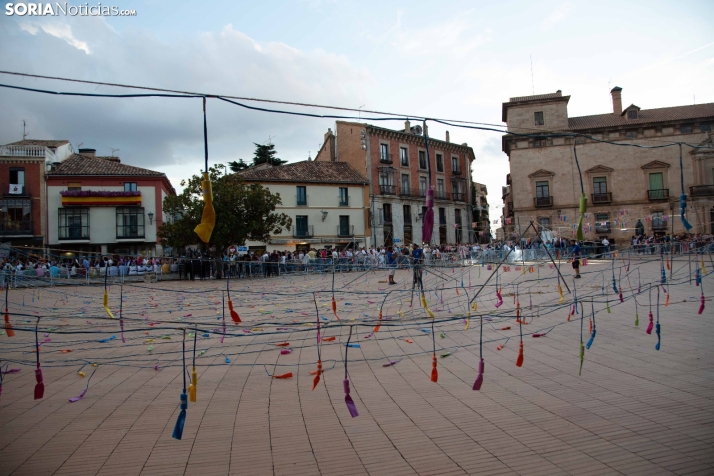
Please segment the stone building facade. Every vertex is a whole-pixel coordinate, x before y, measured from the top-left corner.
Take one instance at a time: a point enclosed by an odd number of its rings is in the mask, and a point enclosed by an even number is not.
[[[504,237],[511,237],[532,220],[564,237],[573,237],[578,218],[581,183],[588,201],[588,211],[583,223],[586,240],[606,237],[621,244],[640,231],[649,236],[684,232],[679,215],[679,197],[682,192],[680,180],[680,150],[678,146],[644,148],[631,146],[660,146],[670,143],[682,142],[684,192],[688,198],[687,218],[697,233],[712,233],[714,229],[714,153],[711,130],[714,119],[714,103],[643,110],[634,104],[622,109],[622,88],[616,87],[611,92],[614,111],[609,113],[569,118],[567,108],[569,98],[559,91],[549,94],[512,98],[503,105],[503,121],[507,123],[509,133],[502,137],[503,150],[509,157],[510,173],[503,191],[503,219]],[[578,158],[580,173],[574,155]]]
[[[474,233],[474,241],[481,243],[488,243],[491,241],[490,220],[489,206],[487,197],[488,193],[486,185],[474,182],[472,184],[472,215],[473,221],[472,225]]]
[[[422,220],[428,183],[426,150],[421,126],[412,127],[407,120],[403,130],[393,130],[362,123],[337,121],[334,132],[328,130],[322,147],[315,160],[345,162],[367,178],[370,198],[370,231],[374,245],[408,244],[422,241]],[[473,150],[466,144],[455,144],[450,142],[448,130],[444,141],[429,137],[429,155],[432,173],[431,185],[435,191],[433,244],[467,243],[474,240],[471,218],[471,165],[475,157]]]

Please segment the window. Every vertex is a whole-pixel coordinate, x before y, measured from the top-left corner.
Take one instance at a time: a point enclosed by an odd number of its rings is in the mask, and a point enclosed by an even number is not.
[[[638,113],[637,109],[632,109],[627,111],[627,119],[637,119],[638,117]]]
[[[665,195],[663,176],[663,172],[659,172],[655,173],[650,173],[649,176],[649,191],[648,191],[650,199],[663,199],[668,198],[668,195]]]
[[[596,225],[596,233],[608,233],[611,231],[608,213],[599,213],[595,215]]]
[[[688,124],[680,126],[680,133],[692,133],[693,131],[693,125],[691,124]]]
[[[392,162],[388,152],[388,145],[386,144],[380,144],[380,162],[388,163]]]
[[[425,151],[419,151],[419,167],[422,169],[427,169],[427,166],[426,155]]]
[[[137,191],[137,183],[135,182],[125,182],[124,185],[124,191]]]
[[[408,174],[402,174],[401,177],[401,193],[408,196],[410,187],[409,188],[410,183],[409,176]]]
[[[347,187],[340,187],[339,190],[339,206],[349,206],[349,202],[348,189]]]
[[[425,216],[428,209],[428,207],[424,206],[422,206],[421,211],[421,217],[423,218]]]
[[[297,206],[307,206],[306,186],[297,186],[296,189],[296,200]]]
[[[383,207],[383,219],[384,223],[392,223],[392,209],[391,204],[384,204]]]
[[[455,209],[455,224],[458,224],[456,225],[460,226],[462,225],[461,216],[461,210],[459,209]]]
[[[594,194],[597,195],[603,194],[607,194],[607,182],[606,177],[593,177],[593,186]]]
[[[295,231],[294,236],[299,237],[303,237],[308,236],[308,216],[295,216]]]
[[[394,194],[395,192],[393,174],[392,170],[384,168],[380,170],[379,175],[379,182],[381,193],[386,194]]]
[[[408,149],[403,147],[401,148],[400,149],[400,164],[403,166],[407,166],[409,165],[408,158]]]
[[[446,209],[441,207],[438,209],[439,219],[439,225],[446,225]]]
[[[67,184],[68,190],[69,191],[81,191],[81,183],[75,182],[76,183],[70,182]]]
[[[25,172],[24,168],[16,168],[12,167],[14,168],[10,168],[9,175],[10,184],[24,185]]]
[[[58,212],[59,239],[89,239],[89,208],[60,208]]]
[[[419,180],[420,194],[423,198],[424,197],[426,196],[427,186],[427,178],[425,177],[420,177]]]
[[[403,205],[403,211],[404,223],[407,224],[411,224],[412,222],[411,210],[411,206],[409,205]]]
[[[538,181],[540,182],[536,182],[536,197],[539,198],[549,198],[549,182],[547,181]]]
[[[443,199],[447,198],[446,197],[444,179],[437,179],[437,183],[436,198]]]
[[[637,131],[627,131],[626,134],[626,138],[637,138]]]
[[[116,210],[116,235],[118,239],[123,238],[142,238],[145,236],[144,223],[144,207],[118,207]]]
[[[548,217],[540,217],[539,216],[538,221],[541,227],[546,230],[550,230],[550,224],[551,226],[550,218]]]
[[[461,201],[464,200],[464,196],[463,192],[462,183],[461,181],[452,181],[452,196],[453,200]]]
[[[656,211],[652,213],[652,226],[653,230],[656,229],[660,230],[665,229],[666,229],[666,224],[664,220],[664,212],[660,211]]]
[[[459,173],[460,170],[459,165],[459,161],[458,157],[452,157],[452,169],[453,173]]]
[[[547,141],[538,139],[533,141],[533,146],[536,147],[541,147],[546,145],[546,142]]]
[[[351,236],[351,232],[349,216],[341,215],[339,217],[339,236]]]
[[[437,172],[444,172],[444,167],[443,158],[442,154],[436,154],[436,160]]]
[[[544,115],[542,111],[540,112],[536,112],[534,113],[535,125],[537,126],[544,125]]]
[[[711,124],[701,124],[700,127],[700,132],[711,132],[712,130]]]
[[[31,208],[32,204],[32,200],[20,200],[9,199],[5,200],[0,200],[0,231],[4,234],[32,234],[32,222],[31,217],[32,213]]]

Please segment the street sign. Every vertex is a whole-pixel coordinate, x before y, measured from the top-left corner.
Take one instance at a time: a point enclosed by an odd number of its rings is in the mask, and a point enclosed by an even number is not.
[[[235,245],[231,245],[228,249],[229,254],[235,254],[237,250]]]
[[[394,238],[394,242],[397,243],[401,242],[401,239],[398,238]]]
[[[239,255],[243,255],[247,253],[248,251],[248,247],[246,246],[238,246],[237,249],[237,251]]]

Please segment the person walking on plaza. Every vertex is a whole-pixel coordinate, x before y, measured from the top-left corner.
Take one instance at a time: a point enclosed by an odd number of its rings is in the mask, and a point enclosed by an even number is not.
[[[389,247],[387,254],[387,265],[389,269],[389,273],[388,278],[389,279],[388,284],[393,285],[398,284],[394,280],[397,264],[397,254],[392,247]]]

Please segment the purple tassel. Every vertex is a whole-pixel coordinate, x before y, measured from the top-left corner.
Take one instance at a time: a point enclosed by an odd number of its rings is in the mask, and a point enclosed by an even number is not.
[[[69,402],[76,402],[80,400],[84,397],[88,390],[88,387],[86,387],[77,397],[71,398],[70,397]]]
[[[384,364],[383,363],[383,367],[387,367],[395,365],[395,364],[399,362],[397,361],[392,361],[388,362]]]
[[[350,395],[350,386],[349,381],[346,377],[343,381],[344,390],[345,394],[345,402],[352,418],[356,417],[359,415],[355,404],[353,400]]]
[[[485,366],[484,360],[481,357],[479,364],[478,375],[474,383],[473,388],[474,391],[479,391],[482,385],[483,381],[484,366]]]

